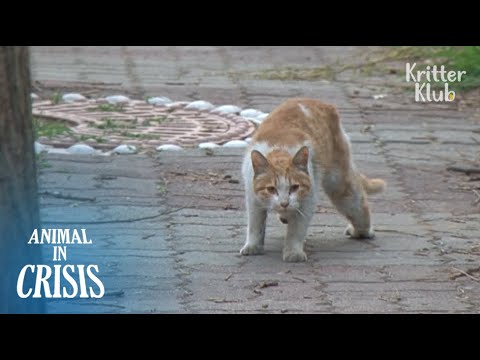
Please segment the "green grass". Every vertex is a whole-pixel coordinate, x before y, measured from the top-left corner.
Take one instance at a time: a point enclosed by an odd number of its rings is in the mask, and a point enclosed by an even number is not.
[[[119,119],[105,118],[103,118],[101,123],[99,124],[93,124],[93,126],[99,129],[105,130],[126,129],[131,128],[135,128],[136,124],[135,124],[131,122],[126,122]]]
[[[106,141],[105,138],[113,134],[133,139],[137,139],[154,140],[159,138],[158,135],[148,134],[138,134],[130,132],[132,128],[133,130],[139,125],[144,126],[148,126],[152,125],[152,122],[160,123],[164,122],[168,120],[167,116],[163,117],[160,117],[148,119],[143,120],[140,124],[137,119],[134,121],[129,121],[118,119],[109,118],[107,117],[102,119],[101,123],[90,123],[89,126],[99,129],[103,130],[103,136],[91,136],[83,135],[80,137],[90,138],[96,139],[97,143],[102,143]]]
[[[124,112],[125,110],[123,105],[121,104],[101,104],[96,107],[88,109],[90,110],[88,111],[97,112]]]
[[[421,47],[406,46],[402,47],[395,47],[387,49],[379,61],[404,60],[417,61],[417,68],[414,70],[425,70],[427,65],[437,65],[438,69],[443,64],[446,71],[466,71],[466,75],[462,76],[462,81],[455,83],[455,89],[465,91],[480,87],[480,46],[475,46],[451,47],[443,46]],[[443,87],[443,84],[431,84],[436,85]]]
[[[37,139],[42,136],[46,136],[50,139],[63,134],[67,134],[71,133],[71,131],[64,121],[52,120],[45,119],[41,118],[33,117],[33,124],[35,139]]]
[[[162,195],[166,194],[167,192],[167,188],[165,184],[163,183],[157,183],[156,189],[157,187],[157,192]]]
[[[463,47],[448,47],[440,54],[447,59],[448,67],[456,71],[466,71],[465,79],[457,84],[457,88],[465,91],[471,89],[480,87],[480,46],[467,46]]]
[[[154,140],[158,139],[158,136],[149,134],[136,134],[125,131],[123,131],[118,134],[121,136],[123,136],[129,138],[135,139]]]
[[[40,153],[35,155],[36,159],[36,163],[37,169],[42,169],[51,167],[46,158],[44,153]]]
[[[160,117],[156,117],[149,120],[152,122],[157,122],[159,124],[163,123],[167,121],[168,121],[168,117],[166,116],[162,116]]]
[[[392,60],[422,60],[431,59],[432,57],[436,57],[445,50],[445,47],[435,46],[425,46],[421,47],[417,46],[395,46],[393,47],[387,47],[381,50],[381,55],[377,58],[371,60],[374,62],[378,62]]]
[[[289,66],[287,67],[280,67],[254,72],[253,75],[256,78],[266,80],[304,80],[308,81],[320,79],[328,80],[332,80],[334,76],[335,72],[331,67],[327,66],[309,68],[295,67]]]
[[[160,116],[162,117],[158,117],[146,119],[143,120],[140,125],[143,126],[151,126],[153,121],[155,123],[161,124],[169,120],[167,116]]]
[[[337,74],[350,70],[369,76],[373,74],[384,76],[398,73],[399,76],[405,76],[404,72],[398,70],[398,61],[414,61],[418,63],[414,71],[423,70],[429,65],[445,65],[445,71],[467,71],[461,82],[455,84],[455,89],[464,91],[480,87],[480,46],[451,47],[441,46],[391,46],[368,52],[362,62],[354,64],[340,61],[334,64],[314,67],[301,67],[289,66],[270,68],[257,71],[251,71],[227,72],[231,78],[252,77],[267,80],[298,80],[303,81],[334,80]],[[432,83],[432,87],[444,87],[439,83]]]
[[[91,140],[93,140],[98,143],[105,143],[106,141],[106,139],[101,136],[89,135],[82,134],[80,135],[73,135],[72,133],[72,137],[77,141],[82,141],[80,142]]]
[[[54,105],[55,103],[55,105],[60,103],[62,99],[62,94],[60,92],[56,92],[52,94],[51,100]]]

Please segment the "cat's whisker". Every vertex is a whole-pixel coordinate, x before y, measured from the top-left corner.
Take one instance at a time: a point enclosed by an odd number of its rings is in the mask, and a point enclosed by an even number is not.
[[[295,208],[295,209],[299,214],[305,218],[306,218],[306,216],[299,208]]]

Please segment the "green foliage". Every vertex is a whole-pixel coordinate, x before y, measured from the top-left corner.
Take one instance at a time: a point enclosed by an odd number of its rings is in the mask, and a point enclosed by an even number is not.
[[[36,139],[41,136],[45,136],[50,139],[62,134],[70,133],[71,131],[64,121],[44,119],[42,118],[33,117],[33,126],[34,130],[35,138]]]
[[[382,60],[406,60],[418,62],[418,70],[424,70],[428,64],[434,64],[438,66],[444,65],[446,71],[466,71],[466,75],[462,76],[462,81],[455,84],[455,89],[466,91],[471,89],[480,87],[480,46],[427,46],[423,47],[405,46],[403,47],[395,47],[388,50]]]
[[[466,46],[462,47],[448,47],[443,50],[445,51],[440,52],[440,56],[443,56],[446,60],[448,64],[448,68],[457,71],[466,71],[466,75],[461,79],[463,80],[456,85],[459,89],[467,90],[480,87],[480,46]]]
[[[123,105],[121,104],[110,104],[106,103],[108,104],[101,104],[96,107],[89,109],[89,111],[96,112],[124,112],[125,110]]]

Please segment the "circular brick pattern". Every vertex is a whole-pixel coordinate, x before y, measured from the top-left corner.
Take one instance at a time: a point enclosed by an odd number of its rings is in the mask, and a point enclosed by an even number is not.
[[[133,100],[121,105],[112,105],[100,99],[81,102],[55,104],[50,101],[34,101],[32,110],[35,117],[66,122],[71,131],[69,134],[60,135],[50,139],[45,138],[39,139],[43,144],[52,145],[58,147],[68,147],[80,141],[96,148],[110,150],[121,144],[149,147],[157,147],[164,144],[174,144],[184,147],[193,147],[206,142],[222,144],[231,140],[248,138],[255,129],[253,124],[241,116],[234,114],[227,114],[206,110],[186,109],[187,102],[172,103],[164,106],[154,106],[142,101]]]

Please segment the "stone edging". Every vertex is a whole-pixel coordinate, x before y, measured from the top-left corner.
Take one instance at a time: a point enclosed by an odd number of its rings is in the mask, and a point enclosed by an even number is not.
[[[165,97],[152,97],[144,101],[131,99],[122,95],[114,95],[103,98],[89,99],[78,93],[69,93],[62,96],[61,101],[42,100],[36,95],[32,93],[32,112],[35,117],[65,121],[71,125],[71,133],[52,139],[41,137],[35,144],[36,153],[46,152],[51,153],[82,154],[132,154],[153,147],[158,151],[176,151],[191,147],[210,149],[219,147],[240,148],[246,147],[256,127],[269,115],[256,109],[245,109],[232,105],[224,105],[216,107],[211,103],[201,100],[190,102],[175,102]]]

